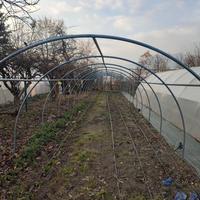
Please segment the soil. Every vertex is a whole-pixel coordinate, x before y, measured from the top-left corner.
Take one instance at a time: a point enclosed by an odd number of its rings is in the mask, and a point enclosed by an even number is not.
[[[43,106],[45,103],[46,95],[38,95],[28,100],[28,109],[26,113],[25,108],[23,108],[18,121],[17,128],[17,140],[15,155],[13,153],[13,134],[14,126],[16,118],[16,112],[12,112],[15,110],[14,105],[10,104],[10,105],[1,106],[0,109],[0,175],[5,172],[9,170],[13,158],[20,153],[24,146],[37,128],[41,125],[42,120],[42,116]],[[76,98],[75,99],[73,95],[69,96],[65,97],[61,96],[61,97],[55,101],[48,100],[46,104],[44,115],[44,121],[54,120],[62,116],[65,111],[69,109],[69,108]],[[85,98],[85,95],[79,95],[79,100]],[[60,100],[60,104],[58,103]]]
[[[60,142],[56,145],[48,144],[41,154],[38,158],[38,162],[18,173],[16,181],[11,181],[2,188],[2,199],[47,199],[54,200],[58,199],[75,200],[101,200],[122,199],[126,200],[147,199],[173,199],[177,191],[183,191],[189,196],[190,192],[200,192],[200,181],[195,170],[179,157],[170,146],[166,143],[164,139],[122,95],[118,93],[101,93],[96,97],[94,95],[87,99],[88,103],[88,110],[78,116],[76,120],[68,127],[63,132],[60,136]],[[173,179],[172,185],[167,187],[162,184],[163,180],[170,177]]]

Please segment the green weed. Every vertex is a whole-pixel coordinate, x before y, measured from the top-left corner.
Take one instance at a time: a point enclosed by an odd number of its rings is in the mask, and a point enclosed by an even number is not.
[[[77,115],[80,110],[81,112],[84,108],[85,110],[86,104],[84,103],[79,103],[78,105],[74,107],[71,111],[68,111],[64,113],[64,117],[56,120],[57,121],[51,122],[47,122],[40,127],[33,135],[29,140],[22,153],[19,158],[16,159],[16,166],[19,167],[25,167],[29,164],[31,164],[35,162],[35,159],[41,150],[43,146],[50,142],[51,141],[55,141],[56,139],[57,134],[59,130],[65,127],[68,120],[72,120],[73,116],[73,115]]]
[[[62,170],[63,174],[69,176],[73,174],[75,170],[73,167],[69,166],[70,167],[63,167]]]

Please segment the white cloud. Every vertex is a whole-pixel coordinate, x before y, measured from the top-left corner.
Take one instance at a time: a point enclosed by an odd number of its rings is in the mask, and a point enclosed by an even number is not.
[[[116,17],[116,18],[113,23],[113,25],[117,30],[122,31],[129,31],[133,30],[133,19],[129,17],[125,16],[120,16]]]
[[[141,8],[144,3],[145,3],[144,0],[128,0],[128,4],[130,12],[130,13],[134,14],[138,12]]]
[[[186,4],[186,1],[182,0],[172,1],[174,0],[162,1],[152,6],[150,10],[148,6],[149,1],[141,0],[79,0],[75,1],[65,0],[40,0],[41,10],[35,14],[56,18],[63,18],[67,26],[79,26],[74,29],[69,29],[70,33],[78,34],[83,33],[94,33],[123,36],[145,42],[171,53],[172,54],[192,49],[195,42],[199,42],[200,29],[199,25],[200,19],[200,3],[195,6],[192,12],[188,12]],[[141,48],[130,48],[130,45],[123,44],[123,45],[105,43],[106,47],[102,50],[110,54],[127,56],[130,58],[134,56],[137,57],[141,55],[145,50]],[[177,13],[181,15],[177,19]],[[185,11],[185,16],[183,16],[183,11]],[[167,17],[171,17],[169,21]],[[142,10],[146,7],[146,10]]]
[[[200,41],[199,37],[200,33],[200,27],[196,25],[198,24],[192,24],[194,25],[184,26],[178,26],[166,29],[152,31],[143,33],[139,33],[134,35],[134,38],[141,41],[146,42],[152,45],[172,53],[173,54],[174,54],[191,50],[194,46],[194,44]]]
[[[47,2],[43,1],[39,1],[41,2],[40,5],[41,8],[38,13],[41,15],[45,15],[54,17],[62,17],[67,14],[73,13],[77,14],[81,12],[82,11],[82,7],[77,5],[75,6],[64,1],[51,1]]]
[[[123,0],[95,0],[95,8],[98,9],[103,9],[107,8],[112,9],[121,9],[123,6]]]

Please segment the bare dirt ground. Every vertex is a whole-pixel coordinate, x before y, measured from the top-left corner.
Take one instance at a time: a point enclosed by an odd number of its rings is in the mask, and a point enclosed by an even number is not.
[[[177,191],[183,191],[189,196],[190,192],[199,192],[200,185],[200,181],[196,174],[195,170],[177,156],[174,151],[157,132],[135,109],[124,97],[117,93],[102,93],[96,97],[93,96],[87,104],[90,105],[87,110],[76,118],[72,123],[59,137],[59,145],[53,147],[49,144],[38,157],[37,162],[32,165],[25,168],[17,174],[18,180],[13,181],[9,180],[7,185],[1,189],[7,195],[3,199],[47,199],[54,200],[58,199],[75,200],[103,200],[122,199],[126,200],[161,199],[174,199],[174,196]],[[162,186],[162,180],[172,176],[174,183],[169,187]],[[48,154],[49,147],[52,153]]]
[[[24,108],[18,121],[17,130],[17,145],[16,154],[18,154],[37,128],[41,124],[42,118],[43,105],[45,104],[46,98],[45,94],[43,95],[34,97],[30,100],[28,100],[28,110],[26,113]],[[4,172],[9,169],[12,159],[14,155],[12,150],[13,146],[13,133],[14,125],[16,117],[16,113],[14,113],[14,105],[8,105],[0,107],[0,174]],[[74,100],[73,96],[61,97],[55,101],[47,101],[46,106],[44,113],[44,121],[49,120],[54,120],[59,117],[63,115],[63,113],[67,110]],[[86,97],[83,95],[79,96],[79,100]]]

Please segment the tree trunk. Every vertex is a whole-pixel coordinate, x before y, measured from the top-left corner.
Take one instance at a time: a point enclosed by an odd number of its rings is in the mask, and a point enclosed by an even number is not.
[[[54,88],[54,96],[55,100],[58,98],[59,94],[59,84],[57,82],[56,85]]]
[[[50,96],[52,101],[55,101],[57,99],[59,92],[59,87],[58,83],[55,83],[50,81],[50,90],[52,90],[51,95]],[[56,84],[55,86],[53,85]]]
[[[20,104],[20,96],[16,95],[14,97],[14,105],[15,111],[18,111]]]

